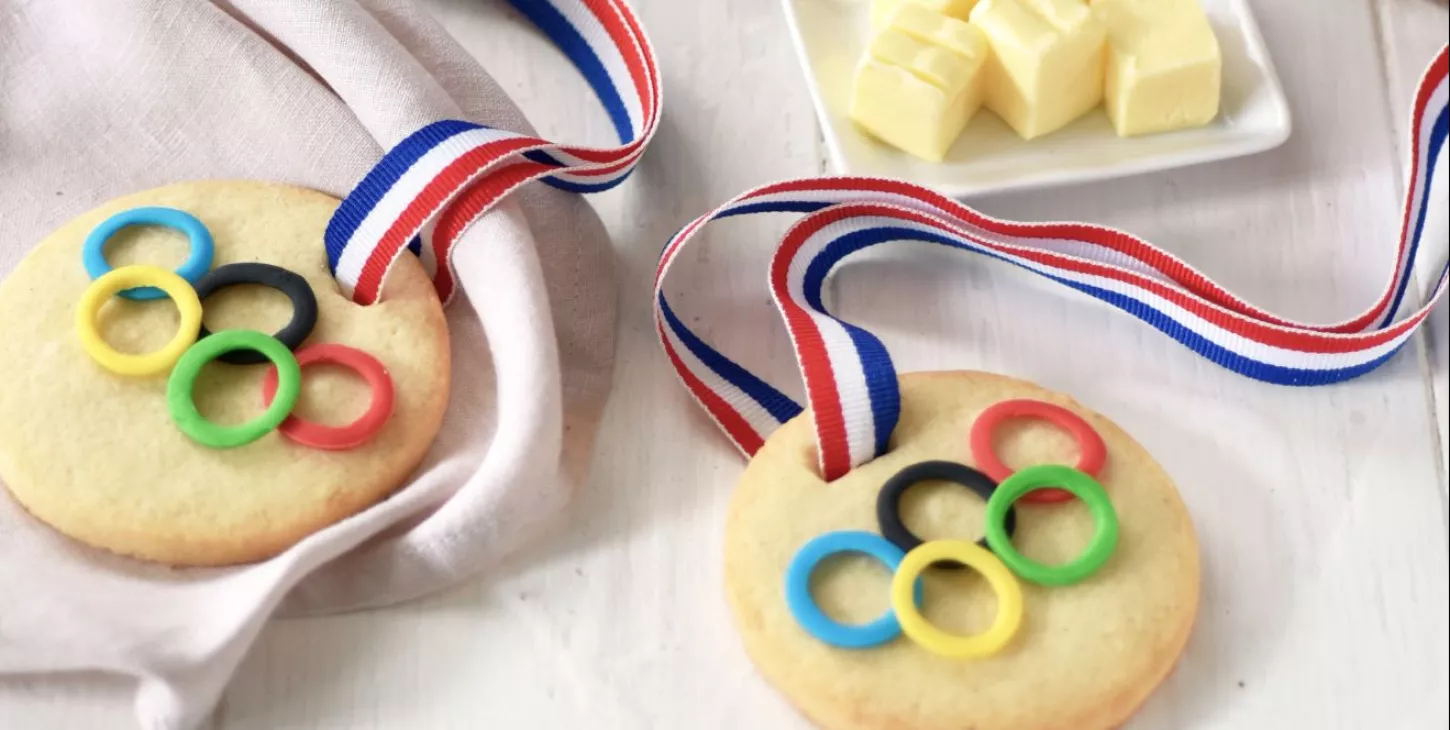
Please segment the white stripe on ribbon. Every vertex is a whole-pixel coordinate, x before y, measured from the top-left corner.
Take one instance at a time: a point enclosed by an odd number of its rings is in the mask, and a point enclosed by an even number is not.
[[[864,371],[859,367],[856,347],[849,334],[841,323],[829,315],[809,307],[805,307],[824,341],[826,354],[831,365],[840,399],[849,412],[864,410],[868,417],[846,419],[847,441],[853,463],[864,463],[875,456],[875,422],[870,416],[871,400]],[[820,254],[822,249],[836,239],[836,233],[846,232],[838,229],[812,237],[788,265],[788,279],[789,295],[792,300],[803,305],[807,300],[805,285],[806,270]]]
[[[621,49],[613,42],[598,17],[581,2],[557,3],[556,8],[575,28],[593,50],[617,88],[622,90],[632,88],[631,77]],[[632,129],[639,130],[643,127],[644,109],[638,94],[622,93],[621,97],[629,117]]]
[[[606,104],[623,140],[615,147],[562,146],[540,139],[444,119],[422,128],[393,148],[350,194],[330,223],[326,240],[330,266],[341,287],[359,304],[376,303],[386,273],[399,253],[399,244],[418,235],[424,244],[419,254],[446,302],[453,292],[451,253],[462,231],[518,186],[537,179],[577,192],[598,192],[618,184],[630,174],[657,128],[660,110],[659,72],[652,48],[625,0],[508,0],[561,47]],[[467,213],[456,215],[444,241],[435,240],[436,221],[455,204]],[[640,70],[639,80],[630,72],[631,65]]]
[[[1411,337],[1448,286],[1444,259],[1432,261],[1418,224],[1432,173],[1439,178],[1446,141],[1447,53],[1444,47],[1425,71],[1411,116],[1412,158],[1396,267],[1382,295],[1363,315],[1325,326],[1289,321],[1253,306],[1214,283],[1172,255],[1118,230],[1072,223],[1021,224],[991,218],[921,188],[897,181],[844,177],[776,183],[742,195],[682,228],[665,247],[655,279],[656,320],[667,305],[663,287],[679,254],[711,221],[734,215],[787,212],[803,216],[787,233],[772,268],[784,266],[786,282],[774,291],[781,313],[791,320],[792,341],[805,378],[816,430],[823,476],[831,480],[873,457],[886,439],[874,439],[878,429],[895,427],[872,419],[894,418],[900,395],[881,384],[896,382],[889,358],[867,356],[840,321],[809,306],[805,277],[812,264],[829,268],[821,282],[854,251],[833,262],[822,259],[828,249],[848,236],[868,248],[902,238],[920,237],[1003,260],[1078,289],[1143,318],[1206,357],[1249,377],[1282,384],[1318,385],[1356,377],[1380,365]],[[705,344],[696,344],[715,366],[698,357],[676,363],[682,380],[736,444],[749,454],[768,436],[777,419],[743,418],[730,404],[742,397],[780,401],[781,395]],[[1416,265],[1440,275],[1434,289],[1418,306],[1409,302]],[[880,344],[868,335],[859,340],[875,350]],[[784,414],[799,406],[778,406]]]
[[[414,163],[371,210],[353,235],[353,241],[380,240],[408,206],[420,196],[426,186],[433,182],[456,159],[469,151],[487,143],[521,136],[507,131],[484,128],[477,128],[459,133],[433,148]],[[350,246],[344,252],[336,267],[335,274],[340,279],[356,281],[373,250],[360,246]]]
[[[1313,368],[1336,369],[1364,364],[1390,353],[1413,332],[1388,343],[1338,355],[1305,352],[1253,341],[1214,324],[1205,319],[1154,293],[1117,279],[1048,266],[1011,253],[993,250],[968,237],[947,233],[945,222],[939,227],[891,218],[870,216],[852,218],[837,222],[813,235],[791,264],[791,270],[804,278],[804,271],[819,254],[820,250],[844,235],[885,228],[905,229],[936,236],[950,235],[965,247],[1018,265],[1035,273],[1107,290],[1135,300],[1179,323],[1206,339],[1226,349],[1240,352],[1255,360],[1280,367],[1309,369]],[[850,364],[856,360],[853,348],[850,357],[832,358],[833,363]],[[792,296],[796,301],[804,303],[804,291],[792,288]],[[837,269],[853,257],[847,256],[834,265]]]
[[[1409,170],[1409,211],[1407,215],[1408,224],[1412,230],[1423,211],[1424,196],[1416,193],[1427,189],[1427,178],[1437,161],[1433,160],[1421,160],[1419,164],[1411,164]],[[1430,96],[1427,109],[1445,108],[1450,100],[1450,79],[1442,79]],[[1434,131],[1433,124],[1420,123],[1419,128],[1419,138],[1415,140],[1415,150],[1429,150],[1430,138]],[[1397,271],[1410,267],[1410,246],[1404,246],[1397,262]],[[1388,313],[1391,321],[1408,314],[1407,304],[1409,297],[1405,296],[1398,311]],[[1407,290],[1412,283],[1406,276],[1402,287]],[[1416,119],[1414,114],[1410,122],[1414,125]],[[1414,131],[1415,126],[1409,128]]]
[[[757,433],[771,433],[782,424],[756,401],[743,391],[735,387],[702,363],[682,341],[672,328],[666,326],[663,330],[677,356],[685,363],[689,370],[697,376],[711,392],[718,394],[735,408]]]

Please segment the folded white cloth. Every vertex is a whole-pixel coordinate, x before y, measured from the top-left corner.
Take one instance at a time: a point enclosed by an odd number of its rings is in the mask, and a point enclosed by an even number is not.
[[[610,379],[614,310],[610,248],[597,219],[578,197],[536,184],[471,228],[455,256],[463,294],[450,308],[455,385],[442,435],[409,485],[387,502],[317,534],[265,564],[225,570],[173,570],[119,558],[78,545],[31,518],[0,488],[0,682],[75,670],[99,670],[137,677],[137,714],[144,728],[191,728],[205,719],[263,622],[271,615],[331,612],[394,602],[433,591],[483,569],[516,547],[564,504],[583,471]],[[59,225],[106,200],[138,190],[194,178],[251,178],[297,184],[344,196],[389,146],[424,124],[442,118],[468,119],[521,132],[533,131],[501,90],[412,0],[216,0],[73,0],[65,3],[0,1],[0,275],[7,274],[31,247]]]

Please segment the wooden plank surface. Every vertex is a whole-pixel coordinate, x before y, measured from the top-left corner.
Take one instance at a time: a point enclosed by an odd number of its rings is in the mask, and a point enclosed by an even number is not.
[[[1446,0],[1377,0],[1380,38],[1383,50],[1387,98],[1398,141],[1404,140],[1407,115],[1419,80],[1429,59],[1446,43]],[[1446,474],[1450,472],[1450,299],[1438,306],[1426,333],[1428,366],[1441,446],[1442,486],[1447,484]],[[1438,210],[1437,224],[1444,225],[1444,210]],[[1421,283],[1426,289],[1433,283],[1427,275]]]
[[[732,484],[744,465],[677,384],[654,341],[647,289],[660,244],[683,222],[754,184],[824,171],[817,127],[776,0],[635,0],[662,59],[667,109],[664,124],[640,171],[623,188],[594,198],[620,256],[620,335],[615,386],[589,483],[555,534],[486,579],[399,609],[270,624],[238,674],[213,723],[215,730],[367,728],[807,728],[753,669],[736,638],[721,592],[721,530]],[[1405,354],[1372,376],[1331,389],[1297,390],[1256,384],[1218,369],[1121,314],[1081,303],[978,261],[923,250],[843,271],[831,292],[843,315],[874,327],[903,369],[982,368],[1025,377],[1068,392],[1117,421],[1147,446],[1179,481],[1204,545],[1205,581],[1201,620],[1182,664],[1129,728],[1424,728],[1445,726],[1447,615],[1444,461],[1445,339]],[[1091,186],[974,201],[988,213],[1027,219],[1084,219],[1120,226],[1163,244],[1258,304],[1290,316],[1330,322],[1354,313],[1377,294],[1387,271],[1402,180],[1397,133],[1410,90],[1429,54],[1445,38],[1445,10],[1430,0],[1342,0],[1329,12],[1321,4],[1258,0],[1254,6],[1292,103],[1297,131],[1285,148],[1255,158]],[[700,333],[798,395],[793,361],[763,285],[763,265],[781,221],[723,226],[675,281],[693,294],[687,317],[709,315]],[[512,13],[475,0],[426,1],[500,80],[547,137],[604,142],[611,129],[567,63]],[[121,686],[72,683],[0,687],[0,729],[129,727],[130,699]]]

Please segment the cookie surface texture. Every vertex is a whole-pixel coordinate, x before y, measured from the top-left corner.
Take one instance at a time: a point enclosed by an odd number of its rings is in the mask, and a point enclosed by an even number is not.
[[[978,372],[906,374],[901,379],[902,413],[888,452],[829,485],[818,478],[811,416],[802,414],[778,430],[753,457],[732,499],[724,543],[726,593],[746,650],[762,674],[807,717],[827,730],[1104,730],[1122,725],[1170,672],[1188,640],[1197,612],[1200,578],[1198,544],[1189,516],[1170,478],[1142,447],[1114,424],[1068,398],[1024,381]],[[836,649],[811,637],[794,620],[784,600],[784,572],[797,550],[813,538],[836,529],[879,532],[875,510],[876,495],[891,475],[916,462],[942,458],[972,465],[967,433],[978,414],[995,402],[1026,397],[1056,403],[1084,417],[1105,439],[1109,457],[1099,477],[1118,513],[1122,531],[1116,551],[1100,571],[1073,587],[1044,587],[1020,579],[1025,605],[1021,629],[1000,653],[981,660],[939,658],[902,636],[883,646],[861,650]],[[877,561],[847,554],[825,561],[812,576],[812,596],[833,620],[855,624],[868,622],[888,610],[891,575]],[[986,503],[969,491],[943,482],[924,482],[908,490],[901,503],[904,522],[923,540],[981,538]],[[1015,547],[1030,558],[1055,565],[1073,559],[1092,537],[1093,522],[1083,503],[1019,504]],[[978,634],[992,624],[997,602],[985,580],[974,571],[926,569],[923,615],[937,627],[958,634]],[[1078,451],[1070,436],[1045,422],[1014,420],[1002,423],[993,442],[1004,463],[1015,468],[1045,462],[1074,464]]]
[[[403,255],[389,275],[380,305],[362,308],[344,297],[328,270],[322,235],[339,200],[312,190],[261,182],[204,181],[166,186],[116,199],[67,223],[35,247],[0,285],[0,338],[11,355],[0,360],[0,480],[30,514],[75,540],[120,554],[173,565],[212,566],[252,562],[275,555],[310,534],[379,502],[405,482],[436,437],[447,405],[450,374],[448,329],[432,284],[416,257]],[[121,377],[104,369],[81,349],[74,322],[76,306],[91,280],[82,264],[81,249],[88,233],[111,214],[141,206],[171,206],[196,216],[209,228],[216,245],[213,267],[258,260],[303,275],[317,296],[318,320],[305,344],[335,342],[369,352],[387,367],[397,388],[394,414],[374,439],[352,450],[328,452],[301,446],[274,430],[244,447],[217,451],[190,440],[172,421],[165,401],[168,372],[148,377]],[[239,424],[265,412],[262,384],[268,365],[206,364],[193,391],[201,415],[218,424]],[[99,311],[100,332],[120,352],[141,353],[159,348],[176,333],[179,314],[170,300],[132,301],[114,297]],[[350,423],[368,408],[368,384],[339,367],[315,366],[302,370],[302,394],[292,414],[331,426]],[[281,292],[252,284],[224,288],[202,302],[208,329],[254,329],[271,335],[291,319],[291,303]],[[187,238],[174,229],[134,226],[116,233],[104,250],[112,268],[144,263],[173,270],[187,256]]]

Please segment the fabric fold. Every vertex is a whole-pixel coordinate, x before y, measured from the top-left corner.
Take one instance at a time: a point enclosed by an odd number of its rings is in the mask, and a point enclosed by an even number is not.
[[[564,507],[586,460],[611,376],[614,308],[611,252],[601,224],[579,197],[536,184],[480,220],[466,233],[454,259],[463,295],[449,307],[454,385],[442,434],[408,484],[381,504],[312,536],[277,558],[248,567],[172,571],[80,546],[35,520],[0,489],[0,682],[96,669],[137,679],[136,712],[143,728],[191,728],[205,719],[264,623],[275,613],[316,615],[393,603],[426,594],[482,572],[515,549]],[[69,4],[19,3],[0,13],[0,214],[8,224],[0,242],[0,276],[48,233],[82,212],[125,193],[190,179],[247,178],[301,185],[343,197],[389,146],[427,122],[456,117],[520,132],[532,132],[523,116],[486,72],[421,9],[400,0],[321,0],[311,3],[77,0]]]

